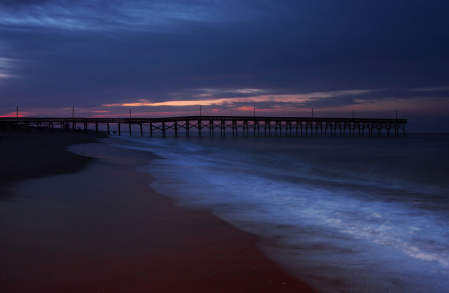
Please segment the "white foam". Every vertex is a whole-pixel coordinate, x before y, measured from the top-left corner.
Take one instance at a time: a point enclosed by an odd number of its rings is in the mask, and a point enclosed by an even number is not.
[[[163,158],[154,162],[158,168],[149,167],[144,170],[157,178],[152,186],[162,193],[174,197],[183,205],[210,209],[218,216],[243,230],[277,241],[278,246],[286,249],[271,249],[265,246],[265,252],[299,274],[304,274],[304,266],[308,265],[308,271],[324,278],[341,278],[347,280],[353,287],[344,290],[358,292],[358,286],[370,285],[374,292],[398,291],[419,292],[432,288],[431,292],[445,292],[449,285],[449,237],[446,227],[447,218],[437,212],[417,209],[400,202],[377,201],[372,199],[373,195],[367,195],[364,190],[322,187],[312,183],[316,178],[307,174],[307,168],[301,168],[284,170],[282,162],[293,159],[282,154],[275,154],[268,165],[249,159],[253,154],[236,150],[222,149],[218,145],[210,146],[178,140],[171,140],[144,138],[131,138],[120,147],[151,151]],[[320,282],[321,290],[333,291]],[[336,179],[320,178],[321,181],[332,182]],[[377,277],[391,281],[376,282]],[[298,160],[294,166],[305,166]],[[359,271],[371,272],[362,276]],[[281,178],[287,174],[290,179]],[[284,257],[288,250],[289,257]],[[343,177],[340,182],[347,180]]]

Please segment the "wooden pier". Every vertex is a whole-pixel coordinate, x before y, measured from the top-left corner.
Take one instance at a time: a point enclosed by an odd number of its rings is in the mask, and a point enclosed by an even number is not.
[[[10,132],[72,131],[76,130],[88,133],[95,124],[95,131],[99,132],[99,125],[107,126],[105,131],[110,134],[112,125],[116,125],[119,136],[125,126],[131,136],[136,127],[141,136],[148,132],[150,136],[159,134],[163,137],[169,134],[176,136],[181,135],[189,136],[197,134],[199,136],[230,136],[234,137],[241,136],[367,136],[392,136],[405,136],[405,127],[407,119],[348,118],[322,118],[300,117],[263,117],[241,116],[185,116],[181,117],[151,118],[39,118],[28,117],[9,118],[0,118],[0,131]]]

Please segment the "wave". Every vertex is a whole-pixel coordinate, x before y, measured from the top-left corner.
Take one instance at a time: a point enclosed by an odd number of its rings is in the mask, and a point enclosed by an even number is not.
[[[415,204],[416,194],[424,195],[430,190],[421,185],[409,185],[398,179],[383,183],[369,179],[364,172],[358,175],[344,170],[338,173],[336,168],[321,175],[309,160],[301,158],[301,154],[293,156],[288,152],[293,146],[288,142],[276,143],[276,149],[270,147],[252,148],[246,141],[223,145],[223,140],[127,138],[125,143],[117,146],[153,152],[161,158],[141,170],[151,174],[157,179],[151,184],[158,192],[175,198],[179,204],[190,208],[211,210],[217,216],[242,230],[258,235],[263,239],[261,249],[270,257],[299,277],[310,282],[325,292],[358,292],[363,288],[370,288],[368,292],[445,292],[449,285],[449,235],[446,228],[448,217],[446,211],[425,209]],[[309,153],[303,150],[302,155]],[[370,168],[381,168],[375,165]]]

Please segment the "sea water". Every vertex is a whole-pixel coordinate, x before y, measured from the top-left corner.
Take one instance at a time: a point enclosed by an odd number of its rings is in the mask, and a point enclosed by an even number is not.
[[[411,135],[404,138],[386,137],[188,137],[168,138],[128,137],[118,146],[152,152],[160,157],[141,170],[155,176],[151,186],[159,192],[175,199],[179,205],[197,209],[206,209],[239,229],[260,236],[261,241],[258,248],[292,274],[309,283],[322,292],[449,292],[449,135]]]

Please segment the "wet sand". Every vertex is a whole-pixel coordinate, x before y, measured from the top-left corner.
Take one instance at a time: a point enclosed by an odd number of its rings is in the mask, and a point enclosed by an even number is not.
[[[56,138],[50,134],[36,134],[42,137],[13,136],[8,140],[1,136],[0,146],[2,159],[13,165],[11,175],[4,175],[10,169],[2,166],[2,194],[8,194],[0,198],[0,228],[2,232],[0,243],[0,287],[2,292],[313,292],[310,287],[294,278],[264,256],[257,248],[258,238],[236,229],[208,212],[187,210],[176,207],[173,201],[152,191],[148,185],[152,178],[148,174],[135,171],[136,167],[146,165],[153,157],[149,153],[116,148],[103,143],[72,146],[72,150],[82,156],[63,150],[67,145],[95,141],[91,135],[78,135]],[[21,181],[21,173],[29,180]]]

